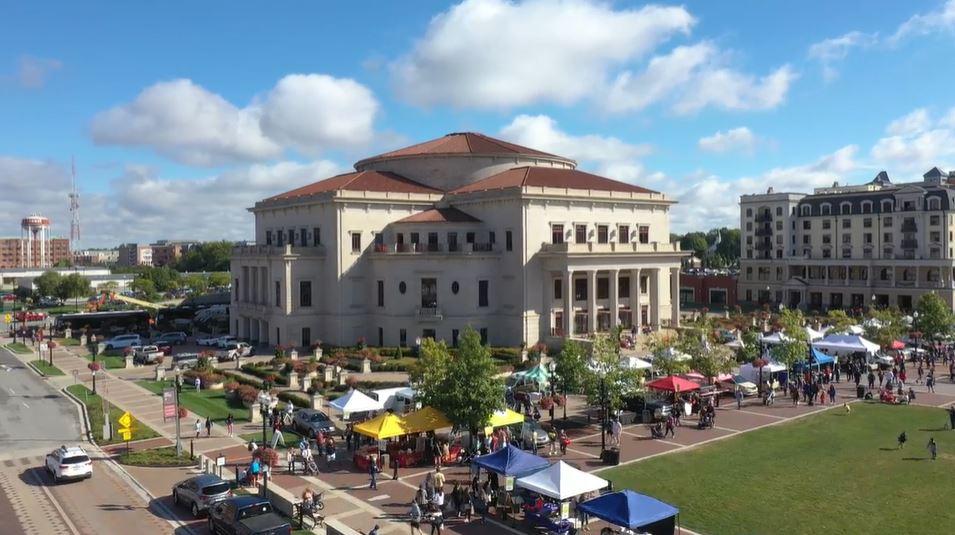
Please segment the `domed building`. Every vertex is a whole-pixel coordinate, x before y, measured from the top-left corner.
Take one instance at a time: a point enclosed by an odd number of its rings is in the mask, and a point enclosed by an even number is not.
[[[253,206],[256,245],[235,249],[233,259],[232,335],[255,342],[308,347],[317,341],[348,346],[362,340],[373,346],[410,346],[429,336],[456,345],[459,334],[470,324],[488,344],[499,346],[551,342],[622,326],[629,329],[657,328],[678,322],[679,266],[686,254],[670,241],[669,208],[674,202],[662,193],[577,170],[574,160],[473,133],[452,133],[444,137],[358,161],[353,172],[335,176],[262,200]]]

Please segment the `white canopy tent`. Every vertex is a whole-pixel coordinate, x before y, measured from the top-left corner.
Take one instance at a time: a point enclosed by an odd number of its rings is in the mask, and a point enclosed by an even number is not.
[[[790,341],[792,339],[781,332],[777,332],[767,336],[762,336],[760,339],[761,343],[769,345],[775,345]]]
[[[840,355],[844,354],[859,353],[876,354],[880,349],[879,345],[867,340],[861,336],[855,335],[830,335],[819,341],[812,343],[812,347],[816,349],[823,350],[831,354],[836,354]]]
[[[751,363],[740,365],[739,375],[754,383],[760,383],[760,370],[758,367],[754,367]],[[777,362],[769,361],[762,369],[762,373],[765,377],[777,372],[786,371],[786,366]]]
[[[805,331],[808,341],[814,341],[822,339],[825,335],[828,328],[823,328],[818,331],[810,327],[806,326]]]
[[[353,389],[346,394],[330,402],[329,406],[340,411],[345,415],[353,413],[383,410],[383,404],[358,390]]]
[[[620,362],[622,368],[632,370],[637,370],[648,369],[653,368],[651,364],[645,360],[634,356],[630,356],[628,357],[622,357]]]
[[[859,336],[865,333],[865,331],[863,327],[859,325],[853,325],[848,328],[848,331],[849,335]]]
[[[516,485],[545,496],[559,500],[566,500],[584,494],[605,488],[609,484],[606,480],[589,473],[576,469],[563,461],[559,461],[544,469],[527,476],[519,478],[515,481]]]

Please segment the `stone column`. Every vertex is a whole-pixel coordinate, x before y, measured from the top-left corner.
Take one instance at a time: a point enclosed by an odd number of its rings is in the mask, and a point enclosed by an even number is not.
[[[641,331],[642,325],[642,312],[640,286],[641,269],[632,269],[630,272],[630,305],[632,316],[632,325],[636,327],[638,335]]]
[[[619,270],[613,268],[609,273],[609,297],[611,316],[610,324],[611,328],[615,328],[619,326],[619,283],[618,279],[619,275]]]
[[[660,300],[659,295],[660,273],[663,268],[651,268],[649,280],[649,320],[654,329],[660,329]]]
[[[573,271],[569,270],[564,273],[563,280],[564,316],[564,321],[565,327],[564,332],[564,336],[568,338],[573,336],[574,322],[574,308],[573,303],[574,299],[573,290]]]
[[[588,322],[589,330],[592,334],[597,332],[597,303],[596,290],[597,270],[587,270],[588,300]]]
[[[679,296],[680,268],[670,268],[671,304],[671,327],[674,328],[678,327],[680,322],[680,309]]]

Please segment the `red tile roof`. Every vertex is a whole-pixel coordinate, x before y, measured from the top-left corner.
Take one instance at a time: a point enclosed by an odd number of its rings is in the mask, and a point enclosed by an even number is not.
[[[352,191],[363,191],[407,193],[440,194],[441,191],[416,182],[391,172],[367,171],[361,171],[339,175],[323,180],[277,195],[265,199],[266,202],[304,197],[326,192],[343,190]]]
[[[541,167],[519,167],[499,173],[449,192],[451,194],[456,194],[512,188],[535,187],[567,188],[573,189],[637,193],[658,193],[652,190],[573,169]]]
[[[356,169],[364,163],[382,159],[427,155],[476,154],[498,155],[506,154],[538,156],[573,161],[566,158],[515,144],[478,133],[466,132],[448,134],[442,137],[361,160],[356,165]]]
[[[432,208],[404,218],[395,223],[471,223],[480,222],[480,220],[454,207],[446,208]]]

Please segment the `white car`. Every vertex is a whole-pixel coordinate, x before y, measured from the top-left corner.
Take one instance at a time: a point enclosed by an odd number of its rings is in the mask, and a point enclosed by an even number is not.
[[[196,344],[200,346],[217,346],[221,337],[213,337],[202,337],[196,339]]]
[[[119,335],[105,341],[105,350],[124,349],[129,347],[142,345],[141,337],[137,334],[125,334],[123,335]]]
[[[230,335],[226,335],[219,338],[216,345],[220,348],[225,348],[229,345],[238,342],[236,337]]]
[[[243,358],[252,355],[254,350],[250,344],[243,342],[233,342],[228,344],[223,348],[216,351],[215,356],[219,362],[234,361],[239,358]]]
[[[79,447],[73,447],[61,446],[61,447],[46,455],[46,469],[56,483],[67,480],[84,479],[92,478],[92,461],[85,451]]]

